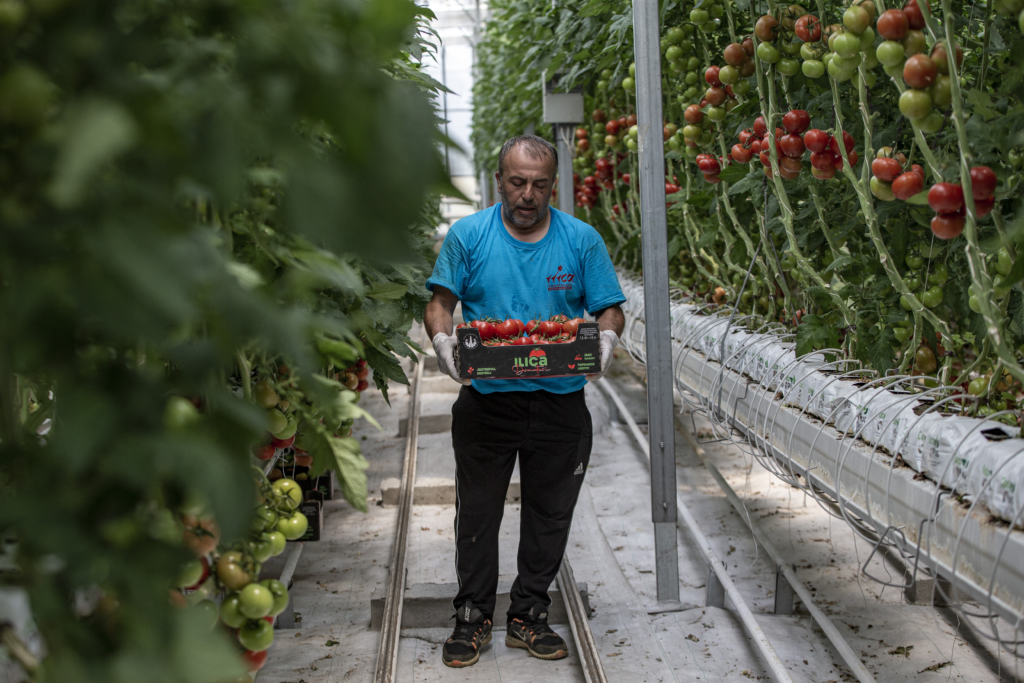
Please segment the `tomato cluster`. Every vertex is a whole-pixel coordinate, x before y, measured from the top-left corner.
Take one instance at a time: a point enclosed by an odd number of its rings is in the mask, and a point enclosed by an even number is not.
[[[471,327],[477,329],[485,346],[540,345],[558,343],[569,343],[575,341],[578,325],[586,321],[582,318],[569,318],[562,313],[546,320],[534,319],[524,324],[520,319],[507,318],[503,320],[491,319],[480,319],[458,324],[457,329]]]
[[[963,232],[966,210],[963,188],[958,184],[943,182],[934,184],[928,191],[928,204],[936,214],[931,221],[931,229],[936,236],[942,239],[950,239],[958,236]],[[993,171],[986,166],[975,166],[970,171],[976,215],[979,219],[990,213],[994,205],[994,195],[997,179]]]
[[[882,201],[891,201],[898,199],[905,201],[916,195],[922,191],[925,178],[923,168],[915,163],[906,172],[907,158],[901,153],[894,153],[891,147],[883,147],[876,153],[876,157],[871,164],[872,177],[870,181],[870,188],[874,196]]]

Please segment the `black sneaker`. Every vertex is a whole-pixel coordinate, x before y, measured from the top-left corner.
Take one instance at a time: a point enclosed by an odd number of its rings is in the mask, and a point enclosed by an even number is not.
[[[458,609],[455,616],[457,623],[453,633],[443,646],[442,655],[442,661],[447,666],[455,668],[467,667],[476,663],[479,659],[481,648],[492,640],[492,623],[490,619],[485,619],[480,611],[468,602]]]
[[[547,608],[539,604],[534,606],[526,616],[514,618],[508,623],[505,643],[507,647],[520,648],[526,649],[531,656],[547,660],[554,660],[564,658],[568,655],[568,649],[564,640],[547,625]]]

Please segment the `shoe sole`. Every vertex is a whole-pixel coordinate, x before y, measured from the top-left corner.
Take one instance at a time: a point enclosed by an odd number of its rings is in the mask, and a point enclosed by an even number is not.
[[[455,660],[449,661],[442,656],[442,660],[445,665],[452,668],[463,668],[471,666],[478,662],[482,648],[492,640],[492,634],[488,633],[486,637],[482,641],[479,648],[477,649],[476,654],[472,659],[467,661]]]
[[[528,643],[508,633],[505,640],[506,647],[526,649],[529,655],[544,660],[553,660],[565,658],[568,654],[566,650],[559,650],[550,654],[545,654],[539,653],[532,649]]]

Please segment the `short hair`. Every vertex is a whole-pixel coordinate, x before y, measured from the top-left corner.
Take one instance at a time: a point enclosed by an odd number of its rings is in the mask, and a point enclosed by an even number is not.
[[[530,157],[537,158],[550,157],[554,163],[555,173],[557,177],[558,165],[558,156],[556,147],[548,141],[536,135],[528,134],[510,138],[503,145],[498,156],[498,172],[503,175],[505,170],[505,158],[514,148],[522,148]]]

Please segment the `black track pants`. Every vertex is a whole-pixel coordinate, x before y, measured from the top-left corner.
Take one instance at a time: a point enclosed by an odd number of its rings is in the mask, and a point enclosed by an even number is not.
[[[592,444],[592,420],[582,390],[569,394],[556,394],[544,391],[482,393],[464,386],[453,408],[452,436],[456,462],[456,567],[460,591],[453,602],[456,610],[470,600],[488,619],[493,617],[499,572],[498,541],[506,494],[517,454],[519,458],[521,486],[521,528],[518,555],[518,576],[512,588],[508,619],[526,614],[536,604],[549,605],[548,590],[557,573],[567,542],[573,513],[589,461]]]

